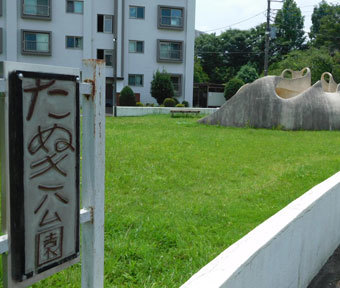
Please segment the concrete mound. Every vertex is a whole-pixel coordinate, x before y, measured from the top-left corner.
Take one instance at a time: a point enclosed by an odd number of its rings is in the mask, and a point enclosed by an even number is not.
[[[309,67],[299,71],[286,70],[282,72],[281,76],[270,76],[264,77],[244,86],[216,112],[198,121],[205,124],[240,127],[271,128],[279,127],[289,130],[340,130],[340,85],[335,82],[331,74],[327,72],[322,75],[321,80],[311,86],[311,73]],[[289,73],[291,74],[291,78],[284,77]]]

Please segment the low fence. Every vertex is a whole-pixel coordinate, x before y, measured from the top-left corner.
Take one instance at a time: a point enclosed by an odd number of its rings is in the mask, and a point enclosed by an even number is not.
[[[117,115],[118,117],[131,116],[141,116],[153,114],[170,114],[170,111],[178,109],[183,110],[189,110],[200,111],[201,114],[211,114],[215,112],[219,108],[187,108],[165,107],[129,107],[117,106]]]
[[[187,281],[181,288],[195,288],[206,287],[213,288],[217,287],[230,288],[258,287],[265,288],[305,288],[319,271],[340,243],[340,172],[316,186],[260,225],[240,240],[231,246]]]

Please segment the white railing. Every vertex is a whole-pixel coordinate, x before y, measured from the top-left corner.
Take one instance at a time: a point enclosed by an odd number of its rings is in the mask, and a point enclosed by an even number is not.
[[[92,214],[91,210],[87,209],[84,209],[80,210],[80,224],[84,224],[92,221]],[[1,236],[0,237],[0,254],[3,254],[8,252],[8,235],[6,234]]]

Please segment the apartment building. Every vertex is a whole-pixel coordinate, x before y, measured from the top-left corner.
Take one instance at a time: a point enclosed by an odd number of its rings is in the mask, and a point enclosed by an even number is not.
[[[0,0],[0,62],[5,60],[82,68],[82,59],[96,58],[106,60],[107,103],[112,103],[113,90],[112,85],[115,76],[117,80],[117,93],[127,84],[140,96],[140,100],[144,103],[153,103],[157,101],[150,96],[150,88],[153,75],[157,70],[166,70],[171,76],[175,89],[175,93],[179,101],[187,100],[192,106],[195,26],[195,0]]]

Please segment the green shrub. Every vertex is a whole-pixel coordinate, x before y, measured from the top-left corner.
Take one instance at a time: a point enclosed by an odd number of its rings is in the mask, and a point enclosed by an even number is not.
[[[154,107],[155,106],[154,103],[146,103],[146,105],[144,106],[150,107]]]
[[[180,103],[177,98],[173,97],[175,98],[171,98],[175,101],[176,105],[179,104],[180,104]]]
[[[176,107],[185,107],[185,105],[183,104],[178,103],[177,105],[176,103]]]
[[[167,107],[175,107],[176,105],[176,103],[174,99],[172,98],[166,98],[163,103],[164,106]]]
[[[159,105],[159,107],[166,107],[164,106],[166,105],[163,104]]]
[[[238,73],[237,72],[236,78],[240,79],[245,83],[250,83],[254,81],[259,78],[259,76],[255,68],[247,64],[247,65],[242,66]]]
[[[185,107],[189,107],[189,102],[188,102],[184,100],[183,102],[182,100],[182,103]]]
[[[123,88],[119,97],[119,102],[120,106],[136,106],[136,100],[135,95],[132,89],[128,86],[127,86]]]
[[[137,101],[136,106],[143,107],[145,105],[143,103],[139,102],[138,103]]]
[[[237,78],[232,78],[225,86],[224,95],[226,100],[228,100],[233,96],[234,96],[239,89],[245,84],[242,80]]]
[[[166,98],[173,98],[174,96],[174,88],[169,74],[164,70],[161,72],[157,70],[155,74],[153,75],[153,79],[151,83],[151,89],[150,94],[151,92],[152,97],[156,99],[158,104],[162,104]]]

